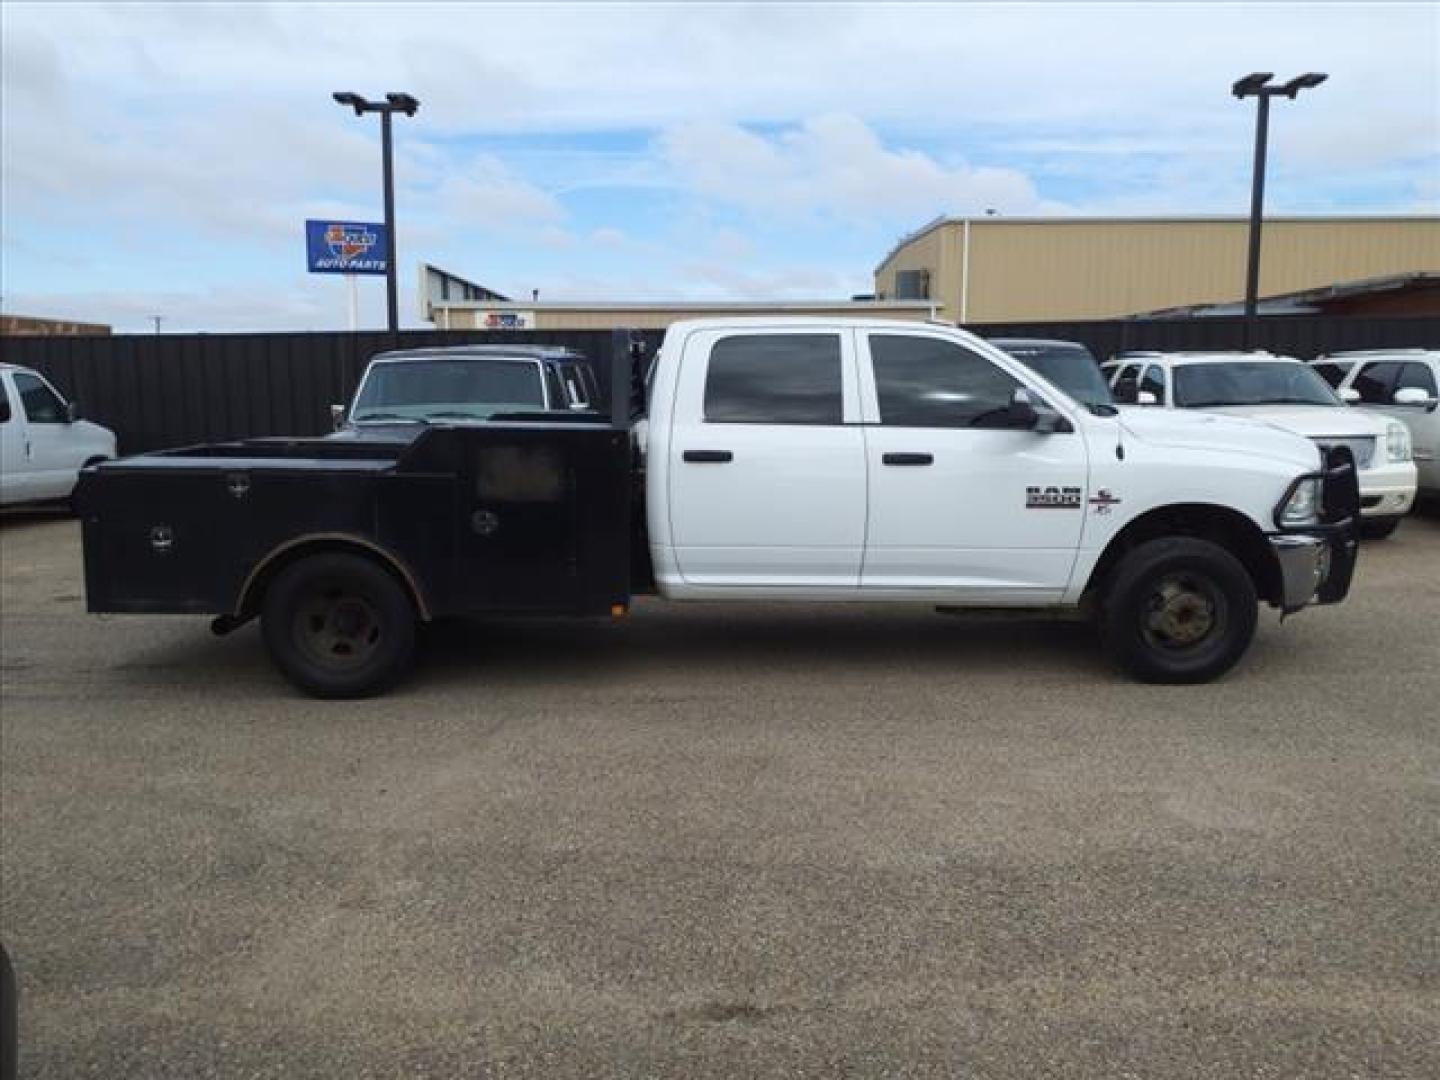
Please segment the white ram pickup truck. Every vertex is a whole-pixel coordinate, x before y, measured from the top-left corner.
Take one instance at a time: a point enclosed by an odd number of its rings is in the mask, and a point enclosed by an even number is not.
[[[1196,683],[1224,673],[1252,640],[1261,601],[1285,613],[1345,597],[1355,565],[1358,488],[1349,448],[1328,448],[1270,425],[1221,415],[1083,405],[1006,353],[950,325],[843,319],[717,318],[672,324],[635,401],[631,352],[618,343],[610,360],[610,413],[526,413],[460,421],[450,388],[427,417],[427,364],[464,362],[456,356],[412,356],[389,374],[407,405],[407,422],[337,440],[262,440],[149,455],[89,470],[82,484],[89,602],[93,611],[214,612],[219,633],[259,614],[274,660],[298,686],[326,697],[372,693],[393,681],[411,657],[417,621],[468,613],[623,614],[634,596],[653,593],[672,601],[870,601],[1079,613],[1093,618],[1119,664],[1141,680]]]

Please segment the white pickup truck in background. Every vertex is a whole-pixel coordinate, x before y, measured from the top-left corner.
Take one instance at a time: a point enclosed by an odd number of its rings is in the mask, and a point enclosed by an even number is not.
[[[1346,445],[1356,458],[1361,499],[1362,535],[1377,539],[1390,536],[1413,506],[1417,488],[1417,469],[1412,457],[1411,437],[1403,422],[1348,407],[1315,368],[1294,358],[1266,353],[1187,352],[1177,353],[1142,352],[1121,354],[1105,364],[1117,403],[1213,412],[1259,420],[1311,439],[1322,448]]]
[[[17,365],[0,364],[0,505],[68,500],[83,466],[116,457],[116,438],[110,430],[79,418],[77,408],[61,396],[39,373]]]

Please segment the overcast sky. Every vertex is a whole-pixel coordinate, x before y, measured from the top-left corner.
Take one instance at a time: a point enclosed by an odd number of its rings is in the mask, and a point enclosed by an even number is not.
[[[756,5],[132,5],[7,3],[3,4],[3,166],[0,224],[4,311],[107,321],[120,330],[148,329],[154,313],[172,330],[327,329],[345,325],[341,280],[304,273],[304,218],[380,219],[378,122],[334,105],[331,90],[409,91],[423,102],[417,118],[396,120],[402,321],[416,323],[415,264],[428,260],[512,296],[580,299],[841,297],[871,289],[873,268],[900,235],[943,213],[1064,214],[1247,213],[1254,105],[1230,98],[1229,83],[1248,71],[1328,71],[1329,83],[1273,110],[1268,212],[1429,212],[1440,210],[1440,4],[1312,4]],[[363,319],[383,322],[383,279],[361,283]]]

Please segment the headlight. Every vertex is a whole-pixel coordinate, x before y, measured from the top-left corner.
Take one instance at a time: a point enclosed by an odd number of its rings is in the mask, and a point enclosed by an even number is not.
[[[1387,460],[1391,463],[1412,461],[1412,449],[1409,428],[1402,423],[1392,422],[1387,425],[1386,440],[1386,450]]]
[[[1281,508],[1277,518],[1278,524],[1283,527],[1294,527],[1312,525],[1319,522],[1322,493],[1322,481],[1318,478],[1306,478],[1297,483],[1290,496]]]

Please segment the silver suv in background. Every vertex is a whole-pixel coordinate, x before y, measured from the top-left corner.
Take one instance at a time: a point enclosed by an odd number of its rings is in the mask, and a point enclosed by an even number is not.
[[[1420,491],[1431,498],[1440,495],[1440,382],[1440,349],[1407,348],[1336,353],[1318,358],[1312,365],[1328,380],[1331,374],[1340,373],[1337,388],[1342,399],[1353,406],[1400,420],[1409,428]]]

